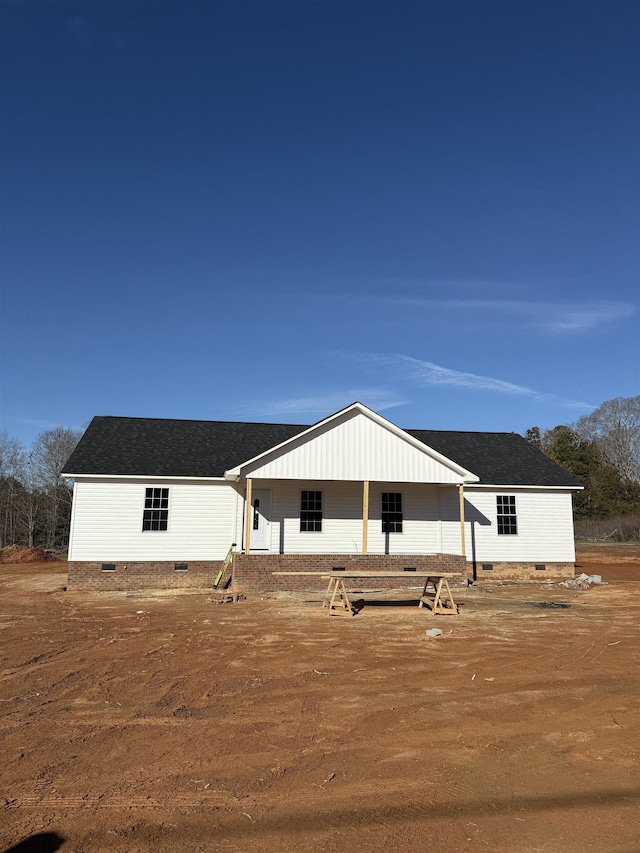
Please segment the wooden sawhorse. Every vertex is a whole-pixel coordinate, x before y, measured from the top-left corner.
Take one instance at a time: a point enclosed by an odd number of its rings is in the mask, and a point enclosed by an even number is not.
[[[355,615],[349,597],[344,581],[343,577],[331,575],[323,575],[322,577],[329,580],[322,604],[323,608],[328,609],[330,615],[348,616],[351,617]]]
[[[329,582],[321,605],[330,615],[346,616],[351,617],[355,615],[344,580],[354,578],[360,579],[385,578],[389,579],[426,578],[419,601],[419,607],[428,606],[433,614],[443,614],[456,615],[458,611],[446,578],[459,578],[459,573],[416,572],[412,569],[404,571],[333,571],[327,570],[319,572],[308,571],[272,572],[273,576],[299,576],[303,575],[319,577]]]
[[[420,609],[425,605],[431,609],[432,613],[444,615],[457,615],[458,610],[454,600],[446,577],[434,575],[426,578],[423,590],[419,602]],[[432,585],[433,591],[429,590]]]

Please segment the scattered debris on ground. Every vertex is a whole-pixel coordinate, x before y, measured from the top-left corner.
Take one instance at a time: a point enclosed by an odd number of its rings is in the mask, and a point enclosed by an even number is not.
[[[226,592],[215,592],[207,600],[208,602],[216,604],[221,604],[236,603],[240,601],[246,600],[246,596],[242,594]]]
[[[567,588],[582,590],[586,590],[596,585],[606,585],[606,582],[603,582],[601,575],[594,574],[590,575],[583,573],[573,578],[568,579],[559,583],[559,586]]]

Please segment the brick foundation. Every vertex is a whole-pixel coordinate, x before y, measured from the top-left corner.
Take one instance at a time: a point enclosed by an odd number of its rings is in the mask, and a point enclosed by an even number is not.
[[[560,562],[537,563],[521,562],[487,562],[469,564],[470,570],[469,577],[477,582],[501,580],[522,581],[532,581],[557,580],[561,578],[573,577],[575,573],[574,563]],[[482,568],[491,565],[490,569]],[[536,569],[536,565],[542,568]]]
[[[152,562],[113,561],[109,563],[105,560],[105,564],[115,565],[115,571],[103,571],[101,562],[68,562],[68,585],[70,589],[105,591],[155,589],[211,588],[223,561],[180,561],[187,564],[187,571],[176,571],[175,567],[178,561]]]
[[[406,572],[406,578],[367,578],[367,573],[374,571],[402,571],[407,567],[414,567],[416,571],[455,572],[460,576],[449,581],[455,585],[467,582],[467,563],[461,556],[445,554],[419,555],[358,555],[242,554],[234,554],[233,569],[233,591],[238,592],[310,591],[324,591],[327,582],[318,577],[294,575],[290,577],[274,576],[272,572],[326,572],[335,567],[342,567],[348,572],[362,571],[362,578],[349,579],[349,587],[361,589],[388,589],[421,586],[424,580]]]
[[[232,567],[234,592],[255,593],[282,591],[316,591],[325,589],[325,582],[320,578],[296,575],[290,577],[274,576],[271,572],[325,572],[340,566],[348,572],[362,571],[362,578],[350,579],[350,587],[384,589],[420,586],[422,581],[408,572],[406,578],[367,578],[367,573],[373,571],[401,571],[412,566],[416,571],[453,572],[460,576],[449,581],[455,585],[466,583],[466,579],[478,581],[544,581],[575,576],[574,563],[558,562],[540,564],[519,562],[467,563],[460,555],[442,554],[420,555],[349,555],[249,554],[235,553]],[[103,571],[101,562],[68,562],[68,584],[71,589],[105,591],[123,591],[153,589],[211,588],[218,572],[222,567],[222,561],[186,561],[187,571],[175,571],[176,561],[142,562],[112,562],[116,570]],[[483,565],[492,565],[492,570],[483,569]],[[544,569],[536,571],[536,565],[544,565]]]

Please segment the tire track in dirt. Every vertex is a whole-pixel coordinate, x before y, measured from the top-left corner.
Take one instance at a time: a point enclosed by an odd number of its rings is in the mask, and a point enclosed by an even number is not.
[[[589,642],[586,648],[583,642],[580,645],[580,650],[578,654],[570,658],[564,664],[560,664],[557,668],[561,671],[572,669],[583,670],[583,665],[588,659],[589,667],[593,665],[606,649],[609,636],[602,632],[598,632],[597,636]]]
[[[64,654],[66,650],[54,650],[56,651],[42,652],[33,656],[25,662],[4,670],[0,674],[0,680],[10,682],[17,678],[22,679],[40,670],[60,656]]]
[[[175,808],[196,808],[204,806],[211,809],[214,791],[211,796],[188,797],[176,794],[169,799],[165,798],[155,798],[151,796],[139,797],[122,797],[90,796],[60,797],[29,795],[18,797],[9,797],[4,802],[4,808],[8,810],[26,808],[62,808],[77,809],[85,807],[104,809],[160,809],[164,811],[169,811]],[[231,801],[227,792],[220,792],[226,803]],[[214,804],[212,808],[222,808],[223,806]]]

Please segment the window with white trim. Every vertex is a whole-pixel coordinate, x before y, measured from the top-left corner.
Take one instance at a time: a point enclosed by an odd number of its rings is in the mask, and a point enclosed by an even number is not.
[[[381,497],[382,501],[381,513],[382,527],[382,533],[403,533],[403,525],[402,493],[391,493],[383,492]]]
[[[300,513],[300,532],[322,532],[322,492],[313,490],[301,490]]]
[[[516,535],[517,531],[516,496],[511,496],[497,495],[497,531],[499,535]]]
[[[145,500],[142,531],[166,531],[168,528],[168,488],[148,487],[145,491]]]

